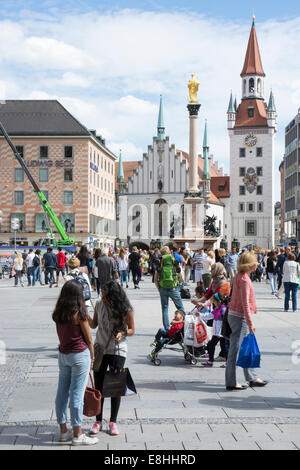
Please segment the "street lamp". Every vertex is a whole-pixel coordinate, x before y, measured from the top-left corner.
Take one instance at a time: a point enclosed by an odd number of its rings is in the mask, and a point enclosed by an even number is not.
[[[227,240],[223,238],[220,243],[220,248],[227,250],[228,246],[228,244]]]
[[[232,242],[231,246],[233,250],[235,248],[238,252],[240,249],[240,242],[236,239],[238,238],[234,238],[232,241]]]
[[[16,252],[16,231],[19,230],[20,226],[20,220],[17,218],[13,218],[11,221],[11,229],[14,230],[14,248]]]

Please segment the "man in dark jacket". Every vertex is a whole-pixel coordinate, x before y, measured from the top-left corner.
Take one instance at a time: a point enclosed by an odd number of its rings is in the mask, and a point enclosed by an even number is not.
[[[47,247],[47,252],[44,257],[45,277],[45,284],[49,283],[49,287],[52,288],[52,285],[55,284],[54,275],[54,270],[56,270],[57,266],[57,258],[53,251],[52,247]]]
[[[283,270],[283,266],[285,261],[286,261],[288,253],[292,252],[291,251],[291,247],[288,246],[284,248],[286,249],[280,248],[280,255],[278,256],[277,263],[275,269],[275,274],[279,275],[278,276],[278,292],[282,284]]]

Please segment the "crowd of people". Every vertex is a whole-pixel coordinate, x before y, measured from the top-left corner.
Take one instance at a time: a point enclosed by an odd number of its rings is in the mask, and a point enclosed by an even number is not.
[[[23,284],[22,274],[25,265],[28,285],[45,284],[58,286],[60,273],[64,281],[53,315],[59,341],[59,380],[56,401],[56,414],[60,429],[60,442],[72,441],[72,445],[94,445],[98,440],[96,436],[103,428],[102,414],[104,397],[101,401],[101,410],[97,416],[88,436],[82,432],[83,398],[90,372],[93,368],[95,388],[102,393],[106,370],[124,369],[128,349],[127,338],[135,333],[133,308],[126,293],[131,281],[135,290],[139,288],[144,276],[149,276],[156,287],[161,301],[162,323],[151,344],[152,352],[146,357],[152,362],[164,346],[183,326],[190,309],[204,322],[212,327],[212,336],[206,347],[201,367],[212,368],[215,362],[222,362],[225,369],[225,385],[227,390],[244,390],[248,387],[263,387],[268,383],[256,376],[256,369],[243,369],[247,385],[238,384],[236,376],[236,363],[241,343],[244,337],[256,331],[253,316],[257,311],[253,282],[265,279],[271,286],[271,295],[279,297],[283,288],[285,292],[284,310],[288,311],[291,292],[293,311],[297,310],[297,291],[299,283],[300,271],[298,250],[293,251],[291,247],[259,253],[248,250],[238,253],[235,248],[228,252],[224,249],[208,250],[201,248],[193,253],[188,248],[180,249],[168,246],[146,252],[135,247],[112,250],[108,248],[96,249],[91,252],[84,246],[77,252],[65,254],[60,247],[55,255],[51,246],[43,256],[39,250],[16,255],[14,260],[15,282]],[[111,415],[107,430],[113,436],[119,434],[117,421],[121,397],[111,397]],[[182,291],[187,289],[191,283],[195,283],[195,294],[191,299],[191,303],[182,301]],[[69,400],[73,432],[67,430],[67,409]],[[169,321],[169,302],[171,298],[176,308],[173,320]],[[86,297],[86,287],[98,297],[95,306],[90,303],[91,295]],[[222,335],[225,317],[230,330],[230,337]],[[96,339],[93,345],[91,329],[96,329]],[[93,316],[89,314],[88,307],[94,307]],[[215,357],[216,348],[220,344],[219,356]]]

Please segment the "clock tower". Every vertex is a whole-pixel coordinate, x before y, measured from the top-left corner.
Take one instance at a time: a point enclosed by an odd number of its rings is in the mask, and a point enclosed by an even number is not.
[[[242,248],[248,245],[254,245],[260,248],[271,249],[274,245],[274,138],[276,131],[276,111],[273,93],[271,92],[268,106],[264,98],[264,79],[265,75],[262,64],[255,27],[254,16],[244,64],[241,74],[242,84],[242,97],[240,105],[236,106],[231,93],[227,114],[227,124],[230,141],[230,174],[231,196],[231,239],[237,238]]]

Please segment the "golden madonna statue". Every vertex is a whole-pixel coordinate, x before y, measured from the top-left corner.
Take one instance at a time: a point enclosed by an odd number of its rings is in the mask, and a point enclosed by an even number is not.
[[[190,103],[198,103],[197,94],[200,83],[195,79],[195,75],[193,74],[192,73],[192,77],[187,86],[188,86],[189,90]]]

